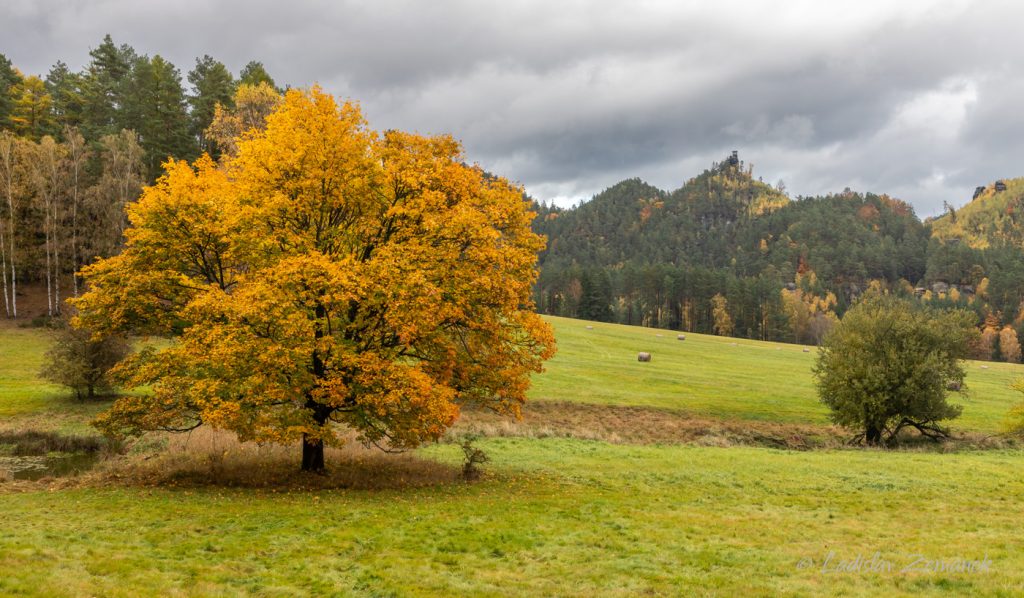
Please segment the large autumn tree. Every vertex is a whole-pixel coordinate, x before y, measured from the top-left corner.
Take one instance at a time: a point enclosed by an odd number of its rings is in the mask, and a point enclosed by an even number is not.
[[[425,137],[394,131],[378,134],[368,128],[357,107],[315,89],[290,92],[267,120],[265,130],[251,130],[239,141],[237,154],[219,165],[205,156],[194,163],[167,162],[163,176],[129,207],[125,251],[84,269],[89,289],[75,304],[80,313],[77,323],[99,333],[127,332],[174,335],[174,342],[136,354],[117,368],[121,383],[128,387],[150,386],[153,392],[123,397],[96,422],[110,434],[134,434],[149,430],[187,430],[205,424],[235,432],[241,440],[286,442],[302,438],[302,469],[316,471],[324,469],[323,445],[340,442],[345,428],[357,431],[363,441],[401,449],[439,438],[455,420],[462,406],[472,403],[506,414],[518,414],[530,377],[555,350],[551,330],[533,311],[530,296],[537,255],[545,241],[530,230],[531,213],[520,189],[464,163],[459,144],[447,136]]]

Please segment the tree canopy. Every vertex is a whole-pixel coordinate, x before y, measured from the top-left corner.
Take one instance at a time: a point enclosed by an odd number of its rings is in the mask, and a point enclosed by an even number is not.
[[[267,118],[265,131],[250,131],[221,166],[205,156],[193,163],[169,161],[162,176],[130,207],[124,252],[84,269],[90,290],[74,303],[81,313],[77,322],[101,334],[127,331],[173,334],[177,340],[167,348],[144,350],[118,367],[125,387],[152,386],[152,394],[122,397],[97,423],[110,434],[130,434],[148,430],[185,430],[204,424],[233,431],[243,440],[286,442],[303,438],[303,469],[323,469],[323,444],[342,441],[336,423],[356,431],[364,441],[398,449],[438,438],[454,422],[462,405],[472,403],[503,413],[518,414],[530,378],[554,352],[553,332],[532,310],[530,291],[543,238],[529,230],[532,215],[520,189],[464,164],[460,146],[448,136],[425,137],[394,131],[378,134],[367,127],[358,108],[314,89],[288,92],[282,105]]]
[[[814,373],[821,400],[830,408],[832,420],[840,425],[860,430],[864,439],[871,445],[894,440],[903,429],[910,427],[929,437],[940,438],[948,434],[940,422],[960,416],[961,407],[947,403],[947,388],[962,388],[965,373],[962,364],[976,335],[970,314],[959,311],[942,311],[925,308],[895,297],[871,294],[849,310],[838,325],[827,335],[819,351]]]

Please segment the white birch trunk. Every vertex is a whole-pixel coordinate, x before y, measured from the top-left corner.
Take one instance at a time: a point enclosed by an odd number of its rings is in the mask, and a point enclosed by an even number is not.
[[[17,318],[16,271],[15,236],[15,224],[16,214],[14,206],[13,187],[13,182],[15,162],[15,142],[13,136],[8,133],[6,137],[0,139],[0,165],[3,169],[5,190],[8,212],[8,242],[9,250],[7,254],[10,267],[10,299],[8,305],[8,290],[5,263],[4,279],[5,307],[9,305],[8,314],[10,318]],[[0,226],[4,226],[1,221]]]
[[[5,242],[4,225],[5,223],[3,218],[0,218],[0,286],[2,289],[6,317],[11,318],[11,308],[8,294],[7,273],[7,254]]]

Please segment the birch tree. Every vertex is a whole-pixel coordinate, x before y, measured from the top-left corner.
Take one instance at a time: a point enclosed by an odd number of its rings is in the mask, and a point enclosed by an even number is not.
[[[2,265],[4,304],[7,317],[17,318],[17,277],[16,273],[17,265],[15,250],[15,223],[16,219],[15,200],[15,182],[19,141],[10,131],[0,131],[0,190],[4,194],[0,203],[0,261]]]
[[[82,250],[88,252],[83,258],[83,265],[87,265],[94,257],[108,257],[114,254],[120,246],[126,224],[125,206],[139,197],[144,179],[143,168],[143,151],[132,131],[123,130],[115,135],[104,135],[100,142],[100,153],[102,172],[96,183],[88,190],[86,201],[92,226],[89,232],[89,244]]]
[[[62,194],[62,172],[64,153],[64,148],[49,136],[45,136],[39,143],[32,146],[26,165],[35,202],[42,213],[42,227],[44,235],[45,263],[45,277],[47,293],[47,316],[60,315],[61,294],[60,289],[61,259],[61,229],[62,211],[60,198]]]
[[[68,191],[69,195],[71,215],[71,247],[73,296],[77,297],[79,293],[79,279],[78,272],[82,265],[79,243],[80,211],[81,213],[83,179],[85,174],[85,167],[90,155],[89,151],[84,139],[75,127],[66,127],[64,132],[67,160]]]

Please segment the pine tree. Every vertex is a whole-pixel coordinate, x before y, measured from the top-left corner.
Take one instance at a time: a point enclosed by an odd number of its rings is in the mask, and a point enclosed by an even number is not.
[[[83,90],[84,80],[82,75],[72,72],[64,62],[58,61],[51,69],[45,81],[46,88],[52,99],[52,113],[58,127],[56,133],[62,135],[65,127],[77,127],[81,125],[83,116],[84,101]]]
[[[190,123],[185,95],[179,70],[173,65],[158,55],[150,59],[144,56],[138,58],[132,67],[132,92],[128,97],[128,111],[131,127],[137,134],[145,155],[144,162],[148,180],[154,181],[163,164],[168,158],[189,159],[196,155],[196,144],[190,133]]]
[[[205,132],[213,120],[217,105],[229,108],[234,106],[235,83],[231,74],[225,66],[208,55],[204,55],[202,59],[197,59],[195,68],[188,74],[188,79],[193,87],[193,94],[189,96],[188,101],[191,107],[191,131],[199,145],[199,149],[209,153],[216,158],[220,152],[213,142],[206,138]]]
[[[9,119],[13,110],[13,98],[11,94],[11,89],[20,79],[20,77],[9,59],[4,55],[0,53],[0,129],[10,128],[11,124]]]
[[[581,274],[580,283],[582,288],[579,310],[579,316],[584,319],[599,321],[612,321],[611,302],[611,287],[609,277],[604,270],[591,273],[585,271]]]
[[[238,85],[245,85],[256,86],[260,83],[266,83],[272,87],[276,88],[275,82],[266,70],[262,62],[256,61],[250,61],[242,70],[239,75]]]
[[[117,47],[108,33],[100,45],[89,53],[92,59],[87,67],[82,83],[82,133],[88,139],[94,141],[107,134],[113,134],[126,126],[125,95],[131,82],[129,77],[135,53],[131,46],[124,45]]]

